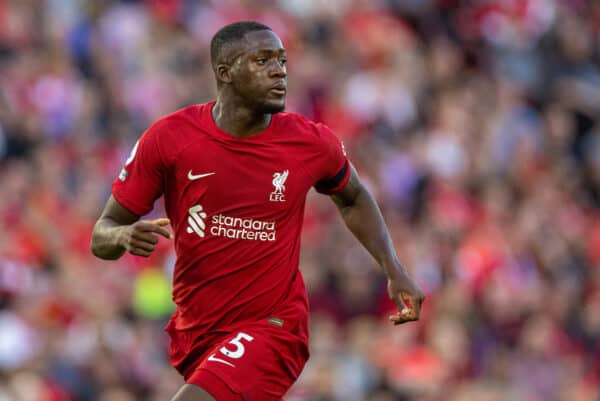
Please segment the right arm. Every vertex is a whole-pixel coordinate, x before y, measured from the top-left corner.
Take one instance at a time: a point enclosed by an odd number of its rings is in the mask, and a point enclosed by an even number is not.
[[[102,214],[94,226],[91,243],[91,250],[94,255],[102,259],[113,260],[120,258],[126,251],[134,255],[146,257],[150,256],[153,251],[158,240],[157,234],[171,240],[171,233],[164,227],[171,222],[166,217],[153,220],[139,220],[139,216],[131,212],[117,202],[112,195],[107,202]]]
[[[95,225],[92,233],[91,250],[94,255],[103,259],[114,260],[120,258],[126,251],[134,255],[148,257],[153,252],[158,239],[157,234],[170,239],[172,234],[164,227],[169,224],[169,220],[165,218],[153,220],[138,220],[153,209],[154,202],[163,192],[165,164],[160,138],[169,133],[168,121],[160,120],[144,132],[133,148],[118,178],[113,183],[111,192],[115,195],[110,196],[101,215]]]

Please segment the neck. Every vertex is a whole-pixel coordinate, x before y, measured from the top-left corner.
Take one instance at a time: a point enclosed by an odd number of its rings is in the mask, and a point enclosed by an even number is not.
[[[224,131],[236,137],[246,137],[258,134],[264,130],[269,126],[271,119],[271,114],[257,113],[256,110],[250,108],[242,102],[232,98],[223,96],[220,93],[212,110],[212,116],[217,126]]]

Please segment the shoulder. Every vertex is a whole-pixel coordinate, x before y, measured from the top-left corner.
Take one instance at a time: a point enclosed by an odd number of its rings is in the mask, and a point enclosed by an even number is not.
[[[295,135],[302,135],[308,137],[306,138],[316,140],[323,139],[334,134],[328,126],[323,123],[313,121],[306,117],[300,114],[292,112],[282,112],[277,114],[278,124],[282,129],[294,134]]]
[[[140,143],[156,147],[161,154],[168,160],[172,159],[180,150],[186,147],[193,138],[194,128],[198,121],[206,104],[197,104],[180,109],[164,116],[158,119],[150,125],[142,135],[140,139]]]
[[[183,141],[190,137],[190,131],[195,129],[200,121],[204,111],[208,104],[195,104],[177,110],[158,119],[151,124],[144,133],[142,137],[151,137],[156,141],[174,144]]]
[[[164,116],[155,121],[148,129],[163,132],[179,128],[183,125],[192,123],[197,120],[201,116],[203,111],[207,104],[195,104],[182,108]]]

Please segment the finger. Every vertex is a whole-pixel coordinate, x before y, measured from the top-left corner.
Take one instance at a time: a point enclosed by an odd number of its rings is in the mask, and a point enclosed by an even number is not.
[[[414,312],[418,318],[423,300],[421,296],[417,296],[404,292],[400,292],[400,296],[406,309]],[[402,313],[409,313],[403,308],[399,311]]]
[[[132,234],[132,238],[138,240],[150,243],[150,244],[154,244],[158,243],[158,237],[155,235],[151,233],[140,231],[134,231]]]
[[[400,310],[405,306],[403,301],[399,295],[398,293],[394,294],[393,294],[391,298],[393,302],[397,307]]]
[[[172,238],[170,231],[163,227],[169,223],[169,219],[159,219],[140,222],[138,226],[141,231],[152,232],[159,234],[168,239]],[[153,223],[158,220],[161,224]]]
[[[146,233],[135,231],[133,231],[127,242],[127,249],[130,250],[134,248],[142,248],[153,252],[155,244],[158,242],[158,238],[155,234]]]
[[[393,315],[389,315],[389,320],[395,325],[403,324],[404,323],[418,320],[418,318],[414,313],[412,314],[402,314],[398,312]]]
[[[420,312],[423,303],[425,299],[425,297],[423,295],[418,298],[418,308]]]
[[[420,305],[418,306],[418,302],[416,298],[412,295],[405,292],[399,291],[399,299],[398,312],[388,318],[392,322],[396,325],[401,324],[412,321],[416,321],[419,319],[419,315]]]
[[[166,226],[170,224],[170,219],[166,218],[160,218],[156,219],[150,220],[147,222],[161,226]]]
[[[151,254],[151,252],[145,250],[140,248],[132,248],[129,252],[133,255],[145,257],[149,257]]]
[[[137,248],[142,249],[149,252],[153,252],[155,248],[154,244],[143,241],[135,240],[131,240],[131,245],[132,249],[136,249]]]
[[[401,314],[408,314],[412,311],[416,310],[416,302],[415,298],[411,295],[407,293],[403,292],[400,292],[401,306],[399,310]]]

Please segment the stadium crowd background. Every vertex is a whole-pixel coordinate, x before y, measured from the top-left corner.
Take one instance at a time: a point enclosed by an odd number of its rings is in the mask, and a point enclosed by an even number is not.
[[[385,280],[346,229],[329,199],[312,193],[308,200],[301,265],[311,300],[312,357],[287,401],[598,401],[600,381],[600,2],[579,0],[330,0],[232,1],[150,0],[144,1],[0,0],[0,401],[157,401],[170,399],[182,382],[166,360],[167,337],[162,329],[171,310],[169,282],[174,256],[167,240],[150,260],[127,256],[114,264],[93,258],[89,250],[91,228],[109,194],[111,184],[136,139],[154,119],[186,105],[211,100],[215,92],[208,51],[209,38],[222,24],[250,18],[270,25],[281,37],[289,51],[289,109],[329,124],[344,141],[349,154],[382,207],[402,261],[428,296],[421,323],[392,327],[385,317],[392,308],[385,291]]]

